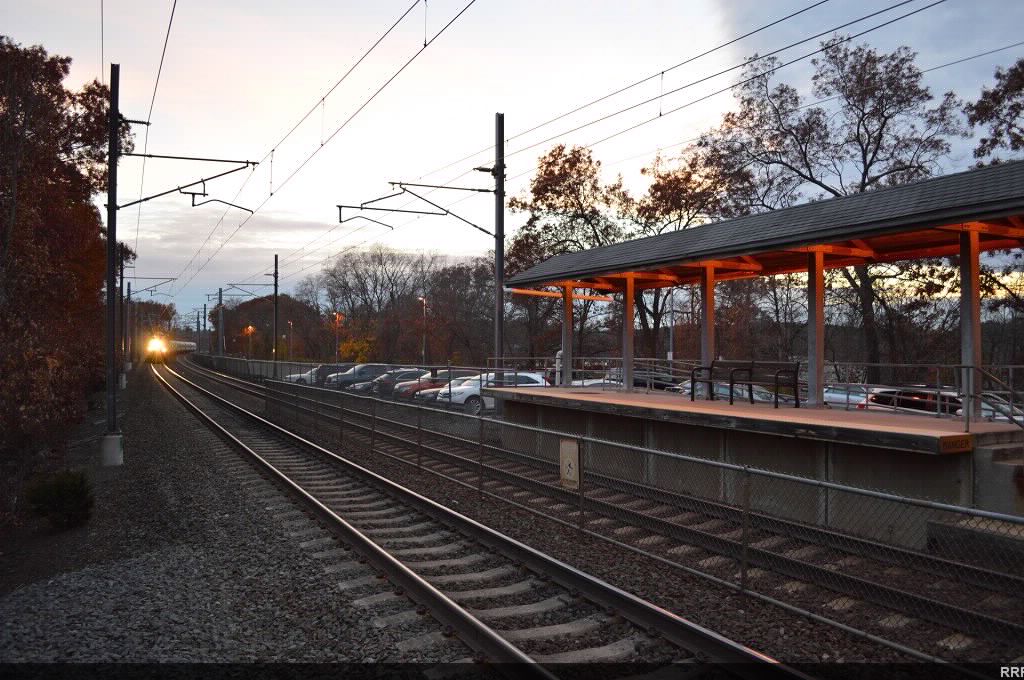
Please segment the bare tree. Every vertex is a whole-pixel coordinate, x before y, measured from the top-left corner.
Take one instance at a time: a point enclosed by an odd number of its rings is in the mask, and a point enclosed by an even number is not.
[[[775,57],[751,63],[737,90],[739,110],[726,115],[721,126],[703,137],[701,147],[718,150],[728,161],[726,167],[747,167],[755,176],[749,203],[753,209],[771,209],[791,205],[807,198],[837,197],[925,178],[938,171],[940,161],[950,153],[950,139],[965,133],[957,117],[958,101],[950,91],[936,101],[914,62],[916,54],[903,46],[889,53],[880,53],[866,45],[851,46],[846,39],[838,36],[823,44],[823,56],[813,61],[812,93],[819,101],[808,105],[792,85],[771,83],[780,63]],[[866,264],[840,270],[846,286],[857,295],[851,299],[861,320],[866,359],[870,364],[882,361],[877,312],[890,272]]]

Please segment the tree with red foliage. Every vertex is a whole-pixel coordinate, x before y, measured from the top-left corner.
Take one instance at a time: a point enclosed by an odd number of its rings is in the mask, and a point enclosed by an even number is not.
[[[94,80],[78,92],[67,90],[63,83],[69,73],[71,58],[49,55],[41,46],[23,47],[0,35],[0,319],[0,395],[0,450],[8,460],[31,443],[52,443],[81,412],[84,392],[102,382],[103,305],[101,296],[105,269],[103,226],[92,197],[106,187],[107,88]],[[123,134],[125,151],[133,148],[125,125]]]

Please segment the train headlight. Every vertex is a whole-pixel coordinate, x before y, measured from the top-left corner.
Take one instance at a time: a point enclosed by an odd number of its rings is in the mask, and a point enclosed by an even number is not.
[[[155,337],[150,339],[147,345],[147,352],[152,353],[165,353],[167,350],[167,346],[164,340],[158,337]]]

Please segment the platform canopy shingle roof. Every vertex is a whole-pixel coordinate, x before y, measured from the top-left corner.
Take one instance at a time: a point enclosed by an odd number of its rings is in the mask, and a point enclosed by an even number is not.
[[[991,166],[854,195],[825,200],[553,257],[507,280],[509,286],[571,285],[581,288],[618,290],[627,276],[634,279],[636,287],[653,288],[698,282],[701,267],[714,266],[718,280],[807,271],[807,252],[822,250],[827,268],[958,254],[961,231],[978,231],[981,250],[1019,248],[1024,242],[1024,160]]]

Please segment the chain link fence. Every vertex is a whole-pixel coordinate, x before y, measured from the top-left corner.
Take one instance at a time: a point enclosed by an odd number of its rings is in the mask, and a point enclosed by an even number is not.
[[[628,445],[571,432],[556,431],[421,406],[276,381],[266,381],[267,416],[331,445],[390,455],[453,478],[548,517],[750,591],[778,598],[780,587],[799,602],[804,583],[830,590],[835,611],[862,602],[896,610],[912,621],[918,619],[1019,648],[1024,641],[1024,518],[849,486],[682,454]]]

